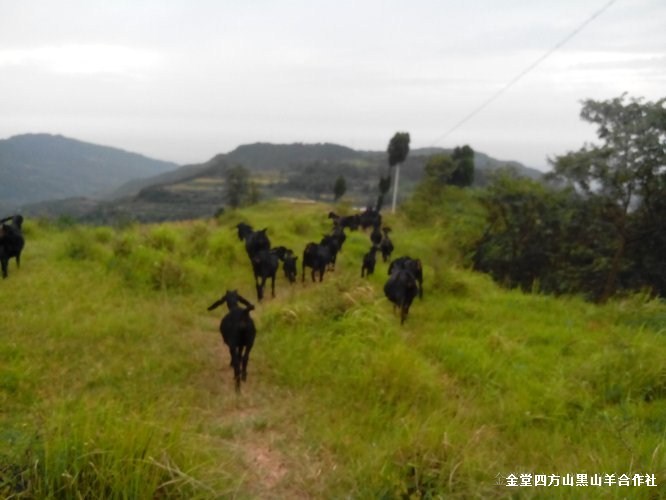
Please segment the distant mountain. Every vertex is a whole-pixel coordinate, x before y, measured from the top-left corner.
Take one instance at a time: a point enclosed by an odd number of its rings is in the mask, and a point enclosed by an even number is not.
[[[177,164],[148,158],[141,155],[106,146],[101,146],[63,137],[59,135],[41,134],[25,134],[0,141],[0,205],[5,209],[13,209],[31,203],[73,197],[95,197],[113,189],[132,179],[153,176],[177,168]]]
[[[318,162],[323,163],[341,163],[358,159],[363,154],[347,147],[329,143],[309,144],[298,143],[290,144],[255,143],[240,146],[226,155],[227,161],[234,164],[241,164],[253,170],[278,170],[287,168],[300,164],[305,164]]]
[[[387,159],[386,152],[368,151],[359,151],[347,147],[329,143],[311,144],[283,144],[255,143],[241,146],[226,154],[219,154],[205,163],[184,166],[172,171],[152,177],[131,180],[108,194],[104,198],[111,199],[137,195],[142,189],[151,186],[181,183],[195,177],[205,175],[208,169],[221,164],[234,166],[239,164],[258,174],[270,171],[281,172],[286,175],[296,172],[300,175],[313,175],[320,174],[324,177],[341,174],[353,177],[355,173],[366,178],[370,172],[382,171],[386,166]],[[518,162],[498,160],[480,152],[475,152],[475,167],[477,171],[479,183],[483,183],[485,177],[484,173],[503,167],[509,166],[515,169],[519,175],[537,179],[543,175],[542,171],[522,165]],[[451,153],[452,149],[436,148],[423,148],[410,151],[402,175],[416,183],[422,178],[424,164],[430,156],[440,153]],[[310,167],[309,172],[302,173]]]
[[[359,207],[375,203],[379,176],[387,173],[387,154],[383,151],[359,151],[333,144],[278,144],[256,143],[241,146],[226,154],[220,154],[205,163],[189,165],[151,177],[129,181],[106,196],[103,202],[92,203],[86,199],[74,199],[58,203],[44,203],[26,208],[26,213],[36,215],[69,215],[81,220],[107,223],[116,220],[161,221],[211,216],[225,206],[225,177],[226,169],[240,164],[247,168],[257,183],[264,198],[283,197],[322,200],[331,200],[334,181],[342,174],[347,182],[346,200]],[[429,157],[439,153],[452,153],[450,149],[429,148],[411,150],[401,170],[400,200],[407,198],[424,175],[424,167]],[[487,181],[488,173],[501,167],[510,166],[520,175],[536,179],[542,176],[542,172],[522,165],[518,162],[497,160],[483,153],[475,152],[475,183],[480,186]]]

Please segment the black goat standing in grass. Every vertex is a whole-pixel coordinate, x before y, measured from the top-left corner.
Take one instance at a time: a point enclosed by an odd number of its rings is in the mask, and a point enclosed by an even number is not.
[[[309,242],[306,247],[303,254],[302,267],[302,282],[305,282],[305,268],[309,266],[312,270],[311,273],[312,281],[315,282],[315,273],[319,271],[319,281],[321,282],[327,267],[331,260],[331,253],[328,246]]]
[[[275,254],[283,264],[283,269],[285,276],[290,283],[295,283],[297,275],[296,262],[298,257],[294,255],[292,250],[282,246],[271,248],[271,252]]]
[[[378,250],[377,246],[373,245],[367,253],[363,257],[362,269],[361,273],[361,277],[368,276],[374,273],[376,262],[376,253]]]
[[[339,216],[333,212],[329,212],[328,217],[333,220],[334,226],[342,228],[342,229],[347,228],[353,231],[358,230],[360,223],[360,218],[359,214],[356,214],[348,216]]]
[[[251,226],[242,222],[236,225],[238,236],[241,241],[245,241],[246,251],[250,258],[257,252],[261,250],[270,250],[270,240],[266,234],[267,228],[255,232]]]
[[[263,288],[268,277],[272,277],[272,292],[274,297],[274,285],[275,273],[277,269],[277,258],[274,254],[270,254],[270,241],[266,234],[267,228],[257,231],[253,231],[252,226],[242,222],[236,225],[238,233],[238,238],[245,243],[246,251],[251,263],[257,292],[258,300],[261,301],[263,297]]]
[[[380,229],[380,225],[374,225],[373,230],[370,235],[370,239],[373,245],[378,246],[379,246],[382,240],[382,233]]]
[[[423,271],[420,259],[414,259],[408,256],[402,256],[392,261],[389,266],[388,270],[388,274],[391,275],[397,270],[407,270],[413,275],[418,284],[418,293],[420,298],[423,299]]]
[[[267,278],[271,278],[271,291],[272,297],[275,297],[275,279],[279,265],[280,260],[286,263],[286,259],[293,253],[285,247],[281,246],[268,250],[262,250],[254,254],[251,258],[255,280],[255,284],[257,292],[257,297],[260,302],[263,298],[263,292]]]
[[[325,235],[320,242],[319,246],[327,248],[329,253],[329,257],[327,265],[327,269],[334,272],[337,257],[337,253],[339,252],[340,248],[338,239],[332,235]]]
[[[390,276],[384,287],[384,292],[387,298],[394,304],[394,309],[399,306],[400,310],[401,325],[406,320],[410,307],[419,290],[416,280],[412,273],[408,270],[395,268],[393,272]]]
[[[359,216],[359,221],[360,225],[364,230],[370,227],[380,226],[382,221],[382,217],[379,211],[374,209],[369,205]]]
[[[388,227],[382,228],[383,234],[380,245],[380,248],[382,255],[383,262],[388,262],[393,251],[394,247],[392,242],[388,235],[388,234],[392,230]]]
[[[0,266],[3,279],[7,277],[8,271],[8,265],[10,258],[14,257],[16,259],[17,267],[20,267],[20,258],[25,242],[21,231],[23,219],[22,215],[14,215],[0,220],[1,225],[0,228]],[[12,224],[5,224],[10,221]]]
[[[338,250],[341,253],[343,245],[346,240],[346,235],[343,227],[339,225],[335,225],[330,235],[337,244]]]
[[[292,251],[290,251],[285,254],[283,261],[283,268],[285,276],[289,281],[291,283],[295,283],[297,276],[297,269],[296,264],[298,257],[294,255]]]
[[[254,343],[256,335],[255,326],[249,312],[254,309],[253,305],[234,290],[227,292],[217,301],[207,308],[209,312],[226,302],[229,312],[221,319],[220,330],[224,342],[228,346],[231,358],[231,364],[234,370],[234,376],[236,392],[240,392],[241,381],[247,380],[247,367],[249,359],[249,355]],[[239,306],[239,302],[246,306],[244,309]]]
[[[263,292],[267,278],[271,278],[271,296],[275,298],[275,278],[279,264],[279,260],[277,255],[269,250],[262,250],[252,255],[251,258],[252,265],[255,278],[255,285],[257,293],[257,298],[260,302],[263,298]]]

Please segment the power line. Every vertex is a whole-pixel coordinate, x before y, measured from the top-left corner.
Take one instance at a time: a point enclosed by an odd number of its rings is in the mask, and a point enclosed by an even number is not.
[[[557,43],[550,49],[511,80],[502,88],[467,115],[441,136],[436,139],[432,144],[433,146],[443,140],[469,120],[493,102],[522,78],[531,71],[554,52],[561,47],[571,39],[590,23],[599,16],[618,0],[611,0],[589,17],[564,38]]]

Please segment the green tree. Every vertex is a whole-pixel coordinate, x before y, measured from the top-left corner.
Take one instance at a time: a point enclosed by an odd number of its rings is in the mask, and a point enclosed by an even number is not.
[[[547,189],[544,185],[529,179],[517,177],[509,171],[499,173],[480,200],[486,208],[488,225],[481,240],[476,243],[473,257],[475,269],[487,272],[497,281],[508,287],[518,286],[527,291],[532,289],[536,282],[542,282],[552,268],[560,238],[561,229],[559,223],[561,212],[556,193]]]
[[[451,156],[442,153],[431,156],[427,161],[425,167],[426,180],[430,183],[434,183],[438,185],[454,185],[460,187],[466,187],[471,185],[474,179],[474,151],[468,145],[461,147],[456,147]]]
[[[630,283],[633,288],[643,287],[647,284],[662,297],[666,297],[666,252],[666,177],[662,174],[659,179],[655,179],[651,194],[652,200],[648,203],[644,203],[634,215],[630,241],[636,242],[630,245],[630,254],[636,263],[636,271],[633,277],[637,283]]]
[[[455,166],[448,183],[461,187],[466,187],[471,186],[474,180],[474,151],[469,145],[463,145],[465,146],[455,148],[453,152],[452,157]]]
[[[392,208],[392,212],[395,212],[399,182],[399,172],[400,164],[404,162],[409,152],[410,136],[408,132],[396,132],[390,141],[387,149],[388,157],[389,170],[395,166],[396,168],[393,195]]]
[[[238,208],[248,202],[250,191],[250,173],[243,165],[238,165],[234,167],[226,170],[226,188],[225,192],[227,203],[231,208]]]
[[[444,185],[448,183],[455,168],[455,164],[450,156],[442,153],[429,157],[425,164],[424,171],[426,178],[427,184]]]
[[[381,176],[378,185],[379,193],[376,205],[376,211],[378,212],[382,209],[385,196],[389,192],[391,183],[391,179],[390,174],[385,177]]]
[[[346,181],[344,176],[340,175],[336,180],[333,188],[334,194],[334,200],[336,201],[340,199],[344,195],[346,191]]]
[[[581,114],[582,119],[597,125],[597,134],[602,143],[598,145],[586,145],[578,151],[568,153],[551,160],[553,171],[549,177],[569,185],[598,207],[603,207],[601,217],[610,224],[611,240],[605,268],[605,282],[598,300],[605,301],[615,292],[620,278],[635,264],[632,259],[636,246],[640,246],[652,237],[650,229],[660,230],[659,221],[665,217],[664,208],[660,203],[664,195],[666,156],[666,98],[655,102],[644,102],[639,98],[626,99],[626,93],[619,97],[605,101],[584,100]],[[643,231],[635,231],[637,217],[646,225]]]

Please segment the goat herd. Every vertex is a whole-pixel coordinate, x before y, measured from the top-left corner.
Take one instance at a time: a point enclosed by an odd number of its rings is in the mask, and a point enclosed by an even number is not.
[[[332,232],[324,236],[319,243],[309,242],[303,251],[301,274],[304,283],[306,275],[306,267],[310,268],[312,281],[322,281],[326,271],[335,269],[336,258],[346,239],[345,229],[354,230],[373,228],[370,237],[372,245],[369,251],[364,255],[361,268],[361,277],[373,274],[376,263],[376,253],[380,250],[384,263],[389,261],[394,248],[389,236],[390,228],[382,226],[381,213],[368,207],[363,213],[347,216],[340,216],[330,211],[328,216],[333,222]],[[210,306],[209,312],[226,302],[229,311],[221,320],[220,329],[223,339],[229,349],[234,375],[236,391],[240,391],[241,380],[246,380],[249,355],[254,343],[256,331],[250,312],[255,307],[235,290],[231,290]],[[265,228],[256,232],[247,223],[240,223],[236,226],[239,239],[245,242],[246,251],[252,266],[258,302],[263,299],[266,282],[270,277],[272,297],[275,297],[275,279],[281,260],[285,275],[292,284],[297,279],[297,256],[284,246],[272,247]],[[388,270],[389,277],[384,286],[385,295],[400,311],[401,325],[405,321],[413,299],[418,295],[422,298],[422,266],[420,260],[404,256],[390,262]]]
[[[361,268],[361,278],[373,274],[376,263],[376,253],[380,250],[384,263],[389,261],[394,248],[389,236],[390,228],[382,226],[381,213],[368,207],[363,213],[347,216],[339,216],[331,211],[328,216],[333,222],[332,232],[324,236],[319,243],[309,242],[303,252],[301,274],[304,282],[306,267],[310,268],[312,281],[322,282],[325,272],[335,270],[336,258],[346,239],[345,229],[353,230],[373,228],[370,237],[372,246],[363,257]],[[226,303],[229,312],[221,319],[220,329],[223,339],[230,352],[236,390],[240,391],[241,380],[246,380],[248,359],[256,334],[255,325],[249,313],[255,307],[234,290],[228,292],[209,307],[209,311]],[[263,299],[266,280],[271,279],[271,295],[275,297],[275,279],[281,260],[285,275],[292,284],[297,279],[297,255],[283,246],[271,247],[266,228],[255,232],[249,224],[240,223],[236,226],[239,239],[243,241],[252,266],[258,301]],[[420,260],[404,256],[390,262],[388,270],[389,277],[384,286],[385,295],[400,311],[401,324],[405,321],[413,299],[418,295],[422,298],[422,268]],[[18,267],[24,244],[22,230],[23,216],[15,215],[0,220],[0,262],[3,278],[7,278],[9,258],[15,258]]]

